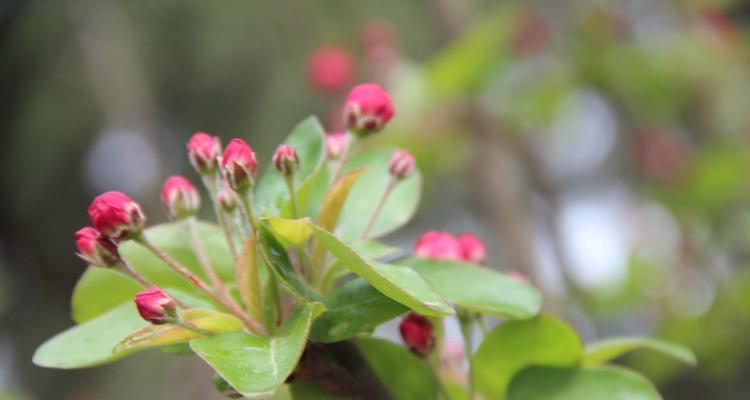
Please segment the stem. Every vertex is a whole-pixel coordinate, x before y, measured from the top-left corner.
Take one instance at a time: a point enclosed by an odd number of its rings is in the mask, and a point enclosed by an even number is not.
[[[197,288],[202,291],[227,310],[243,321],[247,328],[256,333],[263,332],[263,327],[246,314],[236,303],[227,301],[197,276],[162,250],[154,245],[142,234],[134,238],[134,240],[149,250],[162,260],[177,273],[190,282]]]
[[[258,231],[257,221],[254,215],[251,202],[252,193],[249,189],[247,194],[238,194],[239,199],[240,197],[240,202],[243,212],[246,217],[248,222],[257,235]]]
[[[120,263],[115,266],[115,270],[127,275],[142,285],[146,287],[153,287],[158,286],[149,280],[139,273],[123,258],[121,258]],[[189,308],[185,303],[176,298],[172,294],[168,295],[172,298],[179,307],[185,309]]]
[[[217,197],[219,191],[216,176],[215,174],[203,176],[203,181],[208,190],[217,219],[223,230],[233,259],[236,262],[238,255],[230,228],[226,220],[223,210],[222,210]]]
[[[444,385],[438,370],[433,362],[428,361],[430,360],[425,360],[437,383],[438,395],[438,399],[449,400],[450,397]],[[471,400],[471,397],[468,398]]]
[[[474,314],[466,312],[459,316],[459,320],[462,334],[464,338],[466,357],[469,363],[468,380],[468,399],[473,400],[475,396],[476,391],[475,389],[473,373],[474,373],[472,360],[473,344],[473,332]]]
[[[390,178],[390,179],[376,207],[361,236],[361,239],[367,239],[367,236],[377,220],[388,198],[392,192],[398,182],[398,179]]]
[[[476,312],[475,317],[478,325],[484,336],[486,336],[489,332],[489,328],[487,324],[487,320],[485,316],[481,314],[477,313]]]
[[[220,277],[211,263],[201,242],[197,233],[196,221],[194,217],[190,217],[189,220],[185,221],[189,240],[194,251],[202,268],[213,284],[225,297],[230,298],[229,292]]]
[[[299,218],[298,208],[297,203],[296,196],[294,188],[293,175],[283,176],[290,196],[290,200],[292,207],[292,216],[294,219]]]

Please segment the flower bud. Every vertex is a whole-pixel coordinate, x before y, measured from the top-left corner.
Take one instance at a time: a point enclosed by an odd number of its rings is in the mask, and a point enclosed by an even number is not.
[[[198,173],[202,175],[207,175],[213,173],[216,169],[218,165],[218,160],[221,153],[221,145],[218,137],[212,136],[203,132],[196,132],[190,139],[187,144],[188,156],[191,163]]]
[[[432,324],[429,319],[421,315],[411,312],[402,320],[399,326],[399,331],[404,342],[411,352],[421,357],[427,357],[433,349],[435,345],[434,329]]]
[[[273,163],[277,170],[284,176],[291,176],[299,169],[300,161],[298,156],[294,147],[284,144],[278,146],[273,156]]]
[[[121,258],[116,244],[111,240],[105,237],[101,236],[100,232],[91,227],[83,227],[75,233],[76,239],[76,245],[79,251],[78,256],[90,264],[95,265],[109,267],[113,266],[119,263]]]
[[[342,90],[352,80],[354,69],[354,62],[350,53],[345,49],[335,46],[326,46],[315,51],[310,57],[307,64],[307,71],[308,79],[312,87],[317,90],[326,93],[336,92]]]
[[[152,324],[156,325],[160,325],[175,321],[177,317],[176,310],[176,304],[174,300],[157,286],[153,286],[138,293],[134,300],[138,311],[141,317]]]
[[[172,218],[179,220],[189,216],[194,215],[200,206],[200,197],[198,191],[189,180],[181,176],[170,176],[165,182],[162,189],[162,202]]]
[[[221,162],[221,167],[224,175],[230,187],[238,193],[244,193],[253,185],[253,181],[257,168],[257,162],[252,148],[244,141],[240,139],[232,139],[227,146],[223,154]]]
[[[514,280],[520,282],[529,282],[529,280],[527,276],[526,276],[522,273],[516,270],[511,270],[507,272],[508,277],[509,277]]]
[[[222,182],[222,189],[218,192],[217,197],[218,202],[224,212],[231,213],[236,209],[237,205],[237,198],[235,193],[227,186],[226,182]]]
[[[93,226],[104,236],[116,241],[120,241],[128,239],[140,233],[143,229],[146,219],[139,205],[123,193],[115,191],[110,191],[96,197],[92,202],[88,209],[89,218]]]
[[[486,248],[483,241],[476,236],[470,233],[464,233],[457,236],[456,238],[461,248],[462,255],[461,259],[467,262],[477,264],[485,264],[486,260]]]
[[[418,257],[439,260],[462,260],[462,251],[461,246],[456,238],[448,232],[438,231],[428,231],[418,238],[415,245],[414,255]]]
[[[394,107],[390,96],[384,89],[375,84],[368,83],[359,85],[353,88],[350,92],[345,103],[344,111],[345,119],[350,130],[360,136],[364,136],[375,133],[381,130],[394,115]]]
[[[335,132],[329,134],[325,136],[325,146],[327,159],[332,161],[339,160],[347,148],[348,146],[348,135],[343,132]]]
[[[389,167],[389,173],[395,178],[401,180],[411,175],[415,168],[415,158],[408,150],[396,150],[393,154],[390,160]]]

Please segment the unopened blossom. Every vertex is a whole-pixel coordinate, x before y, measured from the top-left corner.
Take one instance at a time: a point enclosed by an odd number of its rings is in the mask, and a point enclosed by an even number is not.
[[[339,160],[346,150],[348,146],[348,135],[343,132],[337,132],[326,135],[325,140],[325,146],[327,159],[334,161]]]
[[[344,114],[349,130],[360,136],[366,136],[380,131],[390,120],[394,114],[394,108],[392,100],[390,96],[383,88],[376,84],[366,83],[354,87],[350,92],[346,100],[344,108]]]
[[[408,150],[397,150],[392,155],[389,164],[389,171],[390,175],[399,180],[404,179],[410,175],[411,175],[415,168],[415,158]]]
[[[308,79],[312,87],[319,91],[328,93],[340,91],[351,82],[354,72],[354,61],[349,51],[343,48],[336,46],[325,46],[315,51],[308,60],[307,65],[307,73]]]
[[[137,235],[142,231],[145,224],[145,217],[139,205],[129,197],[123,193],[115,191],[110,191],[96,197],[92,202],[88,209],[88,214],[93,227],[97,229],[103,236],[108,237],[116,241],[125,240]]]
[[[179,219],[194,215],[200,206],[200,196],[194,185],[187,179],[181,176],[170,176],[165,182],[163,186],[161,196],[162,202],[172,218]]]
[[[143,319],[155,325],[160,325],[174,321],[176,317],[176,303],[173,299],[157,286],[153,286],[138,293],[134,299],[138,312]]]
[[[227,146],[224,151],[221,162],[221,167],[225,178],[231,188],[239,193],[244,193],[252,186],[255,174],[257,170],[257,161],[254,153],[251,147],[244,141],[240,139],[232,139]]]
[[[402,320],[399,326],[399,331],[404,342],[411,352],[421,357],[427,357],[435,346],[435,339],[433,326],[429,319],[421,315],[411,312]]]
[[[418,257],[439,260],[461,260],[463,255],[461,246],[457,239],[451,234],[447,232],[431,230],[425,233],[416,240],[414,251],[414,255]]]
[[[283,176],[291,176],[299,169],[300,161],[298,156],[294,147],[286,144],[282,144],[277,147],[272,160],[275,167]]]
[[[218,161],[221,154],[221,144],[219,138],[203,132],[196,132],[187,143],[188,156],[191,163],[198,173],[202,175],[206,175],[214,173],[218,165]]]
[[[116,244],[108,238],[101,235],[99,231],[92,227],[83,227],[75,233],[76,241],[76,245],[79,251],[78,255],[84,260],[92,265],[107,266],[114,266],[120,262],[120,255]]]
[[[483,241],[475,235],[470,233],[463,233],[456,236],[456,238],[461,248],[461,260],[471,263],[478,264],[485,264],[486,260],[486,247]]]

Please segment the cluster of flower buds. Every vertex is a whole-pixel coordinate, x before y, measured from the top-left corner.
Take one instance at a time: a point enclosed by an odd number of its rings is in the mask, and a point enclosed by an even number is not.
[[[403,341],[411,352],[421,357],[427,357],[431,352],[435,346],[435,341],[434,328],[432,323],[427,317],[411,312],[400,322],[399,331]]]
[[[358,136],[363,137],[380,131],[390,120],[394,115],[394,108],[392,100],[389,94],[381,86],[371,83],[357,85],[350,92],[346,100],[344,108],[344,114],[349,130]]]
[[[447,232],[433,230],[425,233],[417,239],[414,251],[414,255],[418,257],[439,260],[449,260],[462,261],[477,264],[484,264],[486,261],[486,247],[481,239],[470,233],[464,233],[457,235],[453,235]]]
[[[181,176],[170,176],[164,183],[162,190],[162,202],[171,217],[178,220],[194,215],[200,207],[200,196],[197,190],[189,180]]]
[[[294,147],[283,143],[282,145],[278,146],[273,156],[272,160],[275,167],[282,175],[288,177],[293,175],[299,169],[300,161],[298,156]]]
[[[415,168],[415,158],[408,150],[398,150],[393,153],[389,163],[389,174],[396,179],[401,180],[411,175]]]
[[[255,154],[250,146],[244,141],[240,139],[232,139],[225,149],[221,161],[221,166],[224,177],[231,188],[238,193],[245,194],[254,183],[254,178],[257,171],[257,162]]]
[[[158,287],[154,286],[137,293],[134,301],[138,312],[143,319],[155,325],[160,325],[176,321],[177,318],[176,301]]]

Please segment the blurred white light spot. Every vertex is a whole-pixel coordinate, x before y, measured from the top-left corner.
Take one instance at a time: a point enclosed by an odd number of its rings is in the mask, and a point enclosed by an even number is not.
[[[91,146],[86,157],[85,172],[86,180],[97,193],[115,189],[123,191],[135,197],[146,195],[154,185],[159,172],[159,160],[156,151],[151,143],[142,135],[131,131],[118,129],[110,129],[104,131]]]

